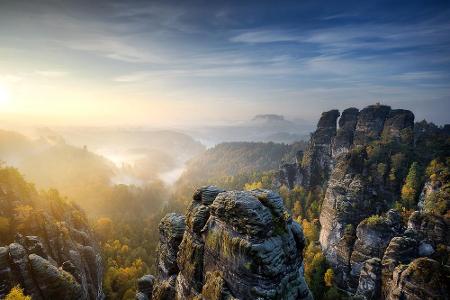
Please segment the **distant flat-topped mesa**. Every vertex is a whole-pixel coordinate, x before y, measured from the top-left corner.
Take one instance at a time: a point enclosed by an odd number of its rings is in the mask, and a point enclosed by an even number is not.
[[[406,144],[413,144],[414,115],[411,111],[399,109],[393,109],[389,106],[378,104],[366,107],[360,111],[356,108],[350,108],[346,109],[340,114],[338,110],[333,110],[322,113],[321,118],[319,119],[316,131],[312,133],[310,141],[301,161],[289,167],[285,165],[280,171],[280,182],[285,183],[293,183],[309,188],[323,185],[328,179],[335,163],[339,156],[349,152],[352,149],[359,146],[364,146],[376,140],[391,140]]]
[[[302,256],[304,245],[303,231],[299,224],[293,221],[278,194],[268,190],[238,191],[224,191],[212,186],[200,188],[195,194],[186,215],[170,214],[163,218],[160,224],[160,242],[158,248],[158,273],[152,292],[138,291],[138,299],[271,299],[313,299],[303,277]],[[150,279],[142,278],[140,284],[154,282]]]

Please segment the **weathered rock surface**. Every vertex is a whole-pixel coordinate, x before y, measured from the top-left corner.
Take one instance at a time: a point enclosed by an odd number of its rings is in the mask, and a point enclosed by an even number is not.
[[[103,299],[104,295],[102,290],[103,268],[99,248],[94,236],[82,211],[74,205],[62,201],[51,203],[47,206],[43,203],[36,203],[30,200],[31,196],[26,194],[19,197],[15,194],[15,187],[8,182],[0,182],[0,217],[13,220],[11,230],[13,234],[0,236],[0,241],[4,243],[4,247],[0,247],[0,298],[5,297],[13,286],[20,285],[24,290],[25,294],[31,295],[33,299]],[[27,217],[18,218],[13,207],[25,209],[30,212]]]
[[[417,258],[408,265],[407,266],[403,265],[397,267],[394,271],[393,278],[393,282],[386,299],[391,300],[409,299],[413,300],[432,299],[448,299],[449,295],[449,285],[448,276],[443,269],[442,265],[436,261],[428,258]]]
[[[44,299],[83,299],[83,292],[80,285],[71,274],[53,265],[47,260],[35,254],[29,254],[29,260],[32,273],[40,292]]]
[[[411,111],[407,110],[399,109],[394,109],[396,110],[391,110],[384,124],[382,135],[384,139],[396,141],[405,144],[412,144],[414,140],[413,132],[414,122],[414,115]]]
[[[381,259],[390,241],[394,236],[402,234],[403,230],[401,221],[401,217],[397,211],[390,210],[386,217],[373,218],[366,219],[360,222],[356,230],[356,234],[357,238],[353,247],[353,251],[351,255],[350,263],[351,267],[351,274],[356,281],[360,275],[361,268],[366,261],[372,258],[377,258]]]
[[[344,112],[340,122],[341,126],[334,141],[333,152],[334,166],[328,181],[320,217],[321,229],[319,240],[328,261],[336,271],[336,282],[342,287],[354,293],[357,287],[361,269],[366,260],[373,258],[382,258],[385,250],[392,238],[403,234],[400,216],[393,211],[386,212],[399,194],[400,185],[387,177],[387,166],[395,164],[391,161],[395,153],[381,151],[383,147],[376,143],[382,142],[400,145],[396,149],[401,149],[412,146],[413,138],[414,115],[410,111],[404,110],[391,110],[389,106],[379,105],[373,105],[363,109],[358,113],[354,108]],[[387,212],[386,216],[375,218],[365,219],[373,215],[380,215]],[[402,153],[398,153],[398,165],[403,158]],[[377,221],[371,224],[368,220]]]
[[[321,185],[324,180],[328,179],[332,163],[331,159],[332,153],[332,146],[333,140],[336,135],[337,125],[337,120],[340,114],[338,110],[333,110],[323,113],[318,123],[316,131],[312,135],[308,146],[303,157],[302,164],[302,172],[304,176],[303,186],[312,187],[317,185]]]
[[[26,294],[32,295],[33,299],[103,299],[103,294],[101,288],[101,261],[98,253],[93,253],[94,257],[94,261],[91,260],[83,253],[84,247],[80,245],[70,250],[72,257],[66,256],[62,252],[59,261],[66,259],[62,264],[50,257],[45,258],[33,252],[40,252],[44,249],[32,247],[27,248],[18,243],[13,243],[6,247],[0,247],[0,296],[7,294],[12,287],[18,284],[24,289]],[[37,241],[37,236],[26,236],[22,238]],[[44,245],[39,241],[39,245]]]
[[[172,275],[177,274],[179,270],[176,260],[177,256],[178,248],[182,240],[185,228],[185,216],[174,213],[172,213],[165,216],[161,221],[159,226],[160,240],[157,251],[158,255],[158,276],[163,279],[167,279]]]
[[[154,286],[155,279],[154,276],[150,275],[145,275],[138,279],[137,286],[136,299],[139,300],[147,300],[152,299],[152,295]]]
[[[311,295],[302,275],[302,251],[305,244],[301,227],[292,220],[278,195],[268,190],[256,190],[247,192],[235,191],[226,192],[214,187],[205,187],[197,191],[186,215],[186,228],[181,242],[178,247],[177,264],[179,270],[178,274],[165,274],[161,268],[153,293],[153,299],[168,299],[172,297],[180,299],[311,299]],[[168,258],[171,263],[171,256],[159,256],[159,260]],[[166,235],[163,235],[160,243],[167,243]],[[167,262],[158,261],[158,265],[167,265]]]
[[[280,186],[282,185],[286,186],[290,189],[292,189],[296,186],[301,186],[303,182],[303,174],[300,166],[297,162],[295,163],[286,163],[280,166],[278,178],[278,182]]]
[[[369,106],[361,110],[358,116],[358,120],[356,126],[354,136],[354,146],[363,146],[374,140],[379,139],[384,128],[386,118],[387,118],[391,110],[389,106],[376,104]]]
[[[358,118],[359,110],[355,108],[349,108],[344,110],[339,120],[339,128],[337,131],[336,136],[333,142],[332,153],[333,158],[334,158],[343,153],[348,152],[353,143],[354,133]]]
[[[325,188],[325,196],[322,203],[320,218],[321,229],[319,241],[328,262],[333,268],[337,285],[356,296],[368,299],[386,298],[392,289],[399,289],[392,295],[414,299],[434,295],[432,290],[426,290],[408,288],[408,279],[401,276],[403,269],[408,269],[418,258],[428,258],[440,263],[445,270],[449,270],[448,261],[450,250],[449,234],[450,184],[448,151],[449,133],[445,129],[424,121],[414,125],[414,115],[411,111],[391,108],[385,105],[375,104],[362,109],[350,108],[343,111],[338,121],[339,127],[336,131],[336,121],[339,116],[338,110],[323,113],[316,130],[312,135],[301,164],[285,164],[280,167],[279,184],[292,189],[298,185],[309,191],[316,187]],[[427,177],[418,205],[419,210],[411,215],[407,224],[397,211],[390,210],[401,197],[401,189],[413,159],[428,164],[438,154],[439,160],[434,167],[434,175]],[[427,153],[430,145],[436,149],[435,154]],[[402,272],[395,273],[401,266]],[[400,284],[397,280],[401,279],[405,282]]]
[[[349,273],[351,268],[350,261],[353,249],[353,245],[355,240],[355,229],[360,222],[371,215],[381,212],[385,205],[376,195],[363,174],[365,153],[361,152],[350,152],[340,157],[329,181],[322,207],[320,218],[321,230],[319,240],[328,262],[339,272],[336,272],[337,281],[343,286],[347,288],[351,288],[350,275]],[[356,282],[353,282],[354,289]]]
[[[360,273],[358,287],[356,293],[357,296],[361,296],[365,299],[370,300],[375,300],[380,298],[381,288],[381,260],[378,258],[370,258],[364,262]]]
[[[428,213],[416,211],[410,217],[408,221],[408,229],[412,231],[417,234],[417,239],[427,241],[435,246],[439,244],[443,244],[450,245],[450,237],[449,233],[450,227],[450,221],[448,217],[437,215],[432,213]]]

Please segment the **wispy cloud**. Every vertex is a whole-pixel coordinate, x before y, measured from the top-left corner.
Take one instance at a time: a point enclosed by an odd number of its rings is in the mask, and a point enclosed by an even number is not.
[[[91,38],[78,40],[76,41],[64,41],[63,44],[70,49],[86,51],[112,59],[132,63],[161,63],[165,60],[159,56],[152,53],[150,49],[142,49],[133,46],[129,43],[127,43],[119,38],[115,37],[109,37],[102,35]]]
[[[245,32],[241,33],[230,38],[230,42],[248,43],[252,44],[261,43],[290,42],[300,42],[302,38],[293,34],[288,31],[278,30],[252,30]]]
[[[37,70],[35,73],[38,75],[45,77],[53,78],[57,78],[67,76],[68,74],[68,72],[57,70]]]
[[[278,30],[269,30],[251,29],[233,36],[230,39],[231,42],[252,44],[263,43],[269,43],[290,42],[316,45],[330,51],[343,52],[354,50],[369,50],[404,49],[410,47],[417,47],[429,45],[446,45],[450,44],[450,23],[446,24],[436,24],[424,22],[419,24],[409,25],[387,24],[378,24],[342,25],[302,31],[292,29]]]
[[[426,71],[422,72],[407,72],[400,74],[392,76],[393,79],[401,80],[406,81],[415,81],[432,80],[446,78],[448,78],[448,75],[444,73],[440,72]]]

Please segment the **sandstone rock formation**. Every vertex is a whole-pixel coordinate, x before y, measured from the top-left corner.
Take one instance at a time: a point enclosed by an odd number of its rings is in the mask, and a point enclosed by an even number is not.
[[[338,110],[333,110],[323,113],[318,123],[316,131],[312,135],[307,149],[303,157],[302,166],[302,170],[304,174],[303,186],[312,187],[321,184],[324,180],[328,179],[332,162],[331,163],[332,146],[333,140],[336,134],[337,127],[336,126],[337,119],[340,115]]]
[[[75,205],[67,202],[55,195],[47,202],[39,197],[35,190],[18,175],[13,180],[9,181],[4,177],[0,185],[0,217],[4,220],[10,220],[10,234],[0,234],[0,241],[3,245],[0,249],[0,298],[5,297],[14,286],[19,285],[24,289],[25,294],[30,295],[35,299],[103,299],[104,295],[102,290],[103,270],[99,248],[93,233],[83,212]]]
[[[333,158],[334,158],[343,153],[348,152],[353,143],[355,128],[357,123],[359,110],[355,108],[349,108],[344,110],[339,120],[339,128],[333,141],[332,154]]]
[[[37,236],[18,236],[16,242],[4,247],[0,247],[0,297],[5,296],[13,286],[18,284],[34,299],[103,299],[102,284],[102,268],[100,254],[90,246],[81,244],[79,240],[71,240],[70,236],[67,240],[60,240],[61,244],[53,248],[59,250],[58,255],[54,258],[50,255],[52,247],[45,242],[41,242]],[[17,242],[33,241],[31,246]]]
[[[448,299],[449,295],[448,286],[448,276],[443,269],[442,265],[433,259],[421,257],[416,259],[409,264],[399,266],[394,270],[392,286],[390,288],[386,299],[391,300],[409,299],[413,300],[430,299]]]
[[[166,237],[178,237],[178,229],[174,235],[173,228],[182,228],[182,216],[172,214],[164,218],[160,226],[161,237],[159,249],[167,249],[170,254],[158,255],[158,266],[170,266],[176,253],[178,273],[175,268],[171,268],[172,272],[166,272],[167,268],[160,268],[153,291],[153,299],[313,299],[302,275],[302,252],[304,245],[303,233],[300,225],[293,221],[283,204],[282,199],[276,194],[268,190],[256,190],[247,192],[237,191],[226,192],[212,186],[198,189],[187,212],[185,222],[186,226],[182,241],[177,245],[178,238],[171,239]]]
[[[361,269],[360,274],[358,286],[356,293],[356,295],[366,299],[379,299],[381,295],[381,260],[378,258],[370,258],[365,261]]]
[[[139,300],[147,300],[152,299],[152,295],[154,286],[155,279],[154,276],[150,275],[145,275],[140,278],[139,279],[137,283],[137,288],[136,299]]]
[[[286,164],[281,166],[278,182],[291,189],[298,185],[310,191],[316,186],[326,189],[321,209],[320,218],[321,229],[319,241],[328,262],[334,269],[336,285],[359,298],[370,299],[388,298],[393,299],[418,299],[422,297],[446,298],[448,294],[443,292],[448,286],[435,278],[421,277],[414,270],[422,267],[436,270],[444,278],[448,278],[450,245],[448,235],[450,200],[449,179],[449,135],[446,130],[424,121],[414,125],[414,114],[408,110],[392,109],[388,106],[377,104],[362,109],[350,108],[343,111],[336,127],[339,112],[334,110],[323,113],[316,130],[312,135],[301,164]],[[395,210],[389,210],[401,196],[401,188],[413,157],[426,164],[432,160],[436,154],[440,156],[440,168],[435,176],[426,180],[417,208],[421,211],[413,212],[408,221]],[[436,291],[429,290],[424,282],[440,287]],[[438,150],[433,154],[427,149],[431,144]],[[425,258],[437,262],[439,266],[430,261],[423,262]],[[410,287],[411,283],[419,285],[417,289]]]

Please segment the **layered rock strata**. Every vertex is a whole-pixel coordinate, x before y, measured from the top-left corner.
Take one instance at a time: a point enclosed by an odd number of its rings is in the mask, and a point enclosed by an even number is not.
[[[172,256],[176,254],[178,272],[168,275],[161,267],[153,291],[153,299],[312,299],[302,273],[302,253],[304,246],[304,239],[301,227],[298,223],[294,222],[284,206],[281,198],[276,194],[268,190],[240,191],[224,191],[212,186],[198,189],[185,217],[185,229],[182,240],[177,247],[167,247],[162,244],[171,244],[164,233],[161,239],[159,249],[170,249],[173,255],[158,255],[158,265],[172,264]],[[166,232],[175,227],[169,223],[161,222],[161,234]],[[177,223],[183,217],[169,218]]]

